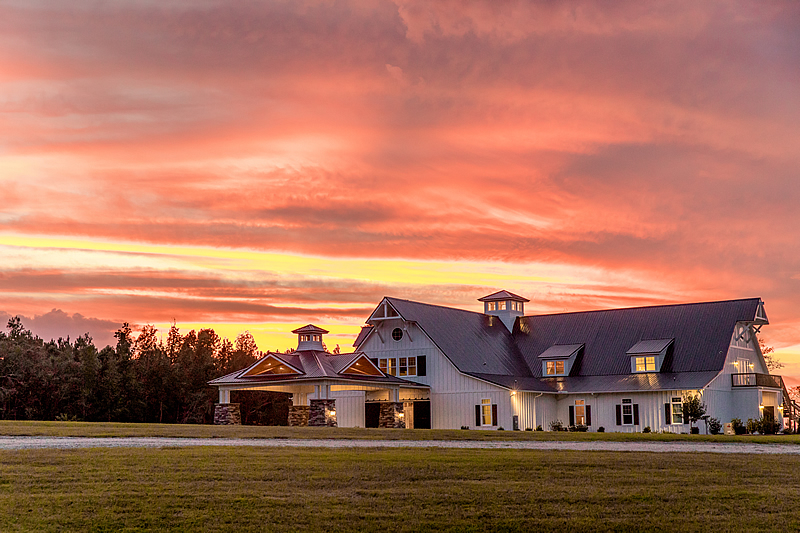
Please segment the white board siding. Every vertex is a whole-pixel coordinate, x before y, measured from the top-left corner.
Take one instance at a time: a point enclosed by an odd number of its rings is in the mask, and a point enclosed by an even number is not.
[[[543,429],[549,428],[549,424],[555,413],[555,409],[556,403],[554,395],[544,394],[529,392],[519,392],[511,398],[512,410],[512,414],[519,415],[519,429],[522,430],[530,429],[535,430],[538,425],[541,425]]]
[[[498,425],[508,429],[512,428],[512,409],[509,390],[460,373],[423,331],[415,323],[405,323],[399,318],[380,322],[359,349],[372,358],[426,357],[426,376],[397,376],[408,380],[431,386],[430,398],[431,402],[431,427],[435,429],[458,429],[462,426],[475,427],[475,405],[481,404],[481,399],[491,399],[493,404],[498,404]],[[402,339],[398,342],[392,339],[391,332],[395,327],[406,328]]]
[[[672,397],[682,397],[686,393],[696,394],[698,391],[659,391],[648,392],[601,394],[581,394],[558,396],[555,411],[555,418],[561,421],[564,426],[569,425],[569,406],[574,406],[575,400],[584,400],[586,405],[591,407],[591,422],[590,431],[595,431],[602,426],[606,432],[641,432],[645,427],[649,426],[653,432],[659,431],[674,432],[680,433],[689,431],[689,424],[666,424],[665,415],[665,404],[670,403]],[[622,404],[622,399],[631,399],[633,404],[639,404],[639,425],[616,425],[616,406]],[[543,425],[543,429],[550,430],[549,421],[547,426]]]
[[[338,427],[365,427],[365,412],[364,401],[365,395],[364,391],[334,391],[330,396],[336,400],[336,409],[337,423]]]

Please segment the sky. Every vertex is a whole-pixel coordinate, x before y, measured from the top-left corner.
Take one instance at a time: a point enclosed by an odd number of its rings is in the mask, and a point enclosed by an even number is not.
[[[481,311],[477,298],[503,288],[531,299],[526,314],[762,297],[770,320],[762,335],[784,363],[786,382],[800,382],[800,33],[800,2],[388,1],[98,1],[0,0],[0,321],[15,316],[43,338],[90,333],[98,344],[108,344],[122,322],[189,329],[209,326],[228,338],[249,330],[263,350],[293,347],[292,329],[312,322],[331,331],[326,343],[350,350],[357,331],[384,295]]]

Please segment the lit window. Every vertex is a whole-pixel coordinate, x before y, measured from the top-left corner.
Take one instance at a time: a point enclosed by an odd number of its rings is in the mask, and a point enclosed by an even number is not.
[[[398,368],[399,366],[399,376],[416,376],[417,373],[416,368],[416,357],[409,357],[407,358],[400,358]]]
[[[395,376],[397,368],[394,359],[379,359],[379,368],[384,374],[389,375]]]
[[[492,424],[491,399],[482,399],[481,402],[482,426],[491,426]]]
[[[564,361],[546,361],[546,375],[563,375],[565,371],[565,365]]]
[[[672,424],[683,424],[682,399],[679,397],[673,397],[671,402],[672,410]]]
[[[633,414],[632,399],[622,399],[622,421],[623,425],[633,425]]]
[[[402,329],[398,328],[395,328],[392,332],[392,336],[393,340],[398,341],[400,341],[403,337],[403,333]]]
[[[575,425],[586,425],[585,400],[575,400]]]
[[[493,311],[497,310],[497,303],[495,302],[489,302],[488,305],[488,309],[489,311]]]
[[[399,361],[399,376],[407,376],[407,372],[408,368],[407,363],[407,358],[400,358]]]
[[[636,357],[635,362],[636,372],[652,372],[656,371],[655,356],[648,356],[646,357]]]

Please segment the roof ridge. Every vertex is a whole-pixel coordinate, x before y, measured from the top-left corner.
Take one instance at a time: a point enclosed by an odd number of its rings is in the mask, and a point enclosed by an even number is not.
[[[457,311],[461,312],[474,314],[482,316],[489,316],[484,313],[480,312],[467,310],[455,307],[451,307],[440,305],[432,304],[399,298],[386,296],[385,295],[384,299],[405,302],[423,306],[434,307],[440,309],[444,309],[450,311]]]
[[[635,310],[642,309],[649,309],[675,307],[684,307],[702,305],[709,305],[714,304],[740,302],[754,300],[762,301],[760,297],[753,297],[751,298],[744,298],[725,300],[721,300],[702,302],[697,302],[670,304],[652,305],[614,308],[610,309],[601,309],[578,311],[568,311],[556,313],[545,313],[533,315],[525,315],[521,318],[528,318],[552,316],[592,313]]]

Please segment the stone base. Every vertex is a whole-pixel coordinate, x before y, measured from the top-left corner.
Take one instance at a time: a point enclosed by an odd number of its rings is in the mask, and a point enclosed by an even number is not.
[[[289,426],[297,427],[309,425],[310,406],[298,405],[300,406],[289,406],[288,423]]]
[[[405,428],[405,425],[403,413],[403,402],[381,402],[380,407],[380,411],[379,428]]]
[[[227,403],[225,404],[215,404],[214,420],[214,424],[219,425],[241,425],[241,420],[240,403]]]
[[[310,401],[310,405],[308,422],[308,426],[317,427],[338,427],[335,409],[335,399],[315,399]]]

